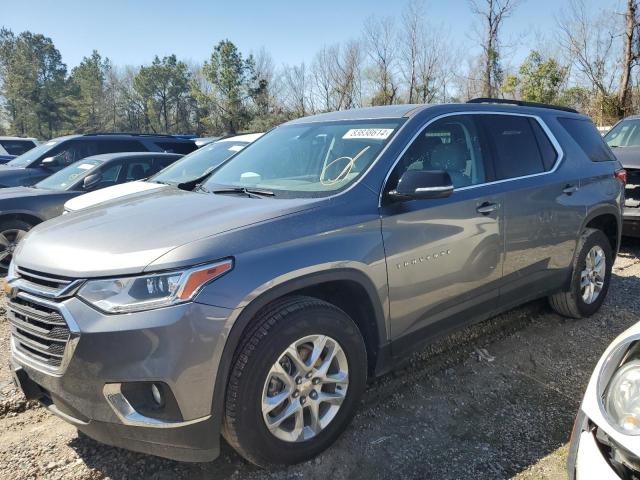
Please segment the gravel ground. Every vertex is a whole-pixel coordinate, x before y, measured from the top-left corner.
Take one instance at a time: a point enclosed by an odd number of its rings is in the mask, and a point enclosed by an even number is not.
[[[627,243],[614,267],[611,290],[602,311],[589,319],[577,321],[565,319],[551,312],[545,301],[535,302],[449,336],[411,359],[407,366],[370,384],[353,424],[333,447],[311,462],[278,471],[264,472],[246,463],[225,444],[220,459],[208,464],[182,464],[97,444],[35,404],[25,402],[12,385],[7,367],[9,326],[3,316],[0,323],[0,479],[32,478],[65,479],[139,478],[291,479],[357,478],[516,479],[564,479],[568,434],[592,369],[606,346],[620,333],[640,319],[640,243]]]

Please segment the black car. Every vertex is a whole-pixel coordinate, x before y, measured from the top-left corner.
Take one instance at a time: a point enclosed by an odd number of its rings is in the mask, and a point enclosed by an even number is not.
[[[124,134],[88,134],[61,137],[48,141],[10,161],[5,165],[0,165],[0,188],[4,187],[25,186],[33,185],[77,161],[87,157],[102,154],[125,152],[160,152],[175,153],[185,155],[197,149],[196,144],[191,140],[183,139],[168,135]]]
[[[181,158],[181,154],[144,152],[142,153],[117,153],[98,155],[85,158],[49,176],[32,187],[14,187],[0,190],[0,270],[6,271],[16,245],[33,226],[46,220],[62,214],[64,203],[71,198],[99,189],[118,184],[147,178]]]

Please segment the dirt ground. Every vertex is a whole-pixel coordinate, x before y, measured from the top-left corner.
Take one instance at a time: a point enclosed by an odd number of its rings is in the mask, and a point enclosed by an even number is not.
[[[75,429],[34,404],[26,404],[12,385],[7,367],[9,326],[4,317],[0,320],[0,479],[36,478],[95,479],[109,478],[265,479],[324,479],[330,476],[335,479],[411,478],[432,479],[564,479],[568,434],[591,372],[604,348],[620,333],[640,319],[640,242],[626,242],[614,268],[609,297],[599,313],[583,321],[567,320],[551,312],[545,301],[533,303],[452,335],[412,358],[406,367],[371,383],[353,423],[333,447],[308,463],[273,472],[264,472],[246,463],[225,444],[220,459],[208,464],[182,464],[101,445],[76,433]]]

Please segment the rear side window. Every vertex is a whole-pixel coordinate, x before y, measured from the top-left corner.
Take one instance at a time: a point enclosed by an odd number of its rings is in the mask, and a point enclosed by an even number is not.
[[[0,140],[0,145],[2,145],[9,155],[19,156],[36,146],[32,141],[24,140]]]
[[[100,153],[108,153],[131,152],[145,152],[149,150],[139,142],[134,140],[110,140],[102,139],[99,143],[99,149]]]
[[[197,147],[194,142],[179,142],[164,141],[160,142],[155,142],[157,146],[165,152],[170,153],[187,154],[197,149]]]
[[[528,118],[532,127],[539,150],[541,154],[545,170],[549,171],[553,168],[559,155],[545,132],[539,122],[532,118]]]
[[[498,180],[520,177],[543,172],[547,170],[546,164],[554,164],[556,159],[551,156],[545,163],[539,144],[539,140],[536,135],[533,124],[538,122],[528,117],[504,115],[482,115],[482,122],[495,151],[495,173]]]
[[[559,122],[585,153],[593,162],[610,161],[616,160],[610,149],[604,141],[592,122],[588,120],[569,118],[558,118]]]

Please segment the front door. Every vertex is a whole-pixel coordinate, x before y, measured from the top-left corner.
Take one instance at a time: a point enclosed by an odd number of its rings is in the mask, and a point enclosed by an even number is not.
[[[385,193],[393,189],[402,173],[408,169],[445,170],[451,175],[455,190],[449,198],[395,202],[383,195],[381,210],[382,233],[387,261],[392,339],[399,349],[470,320],[491,310],[498,298],[503,264],[503,226],[504,196],[493,192],[492,186],[487,184],[493,177],[489,151],[475,115],[460,114],[441,118],[428,125],[418,136],[404,153],[388,180]]]

